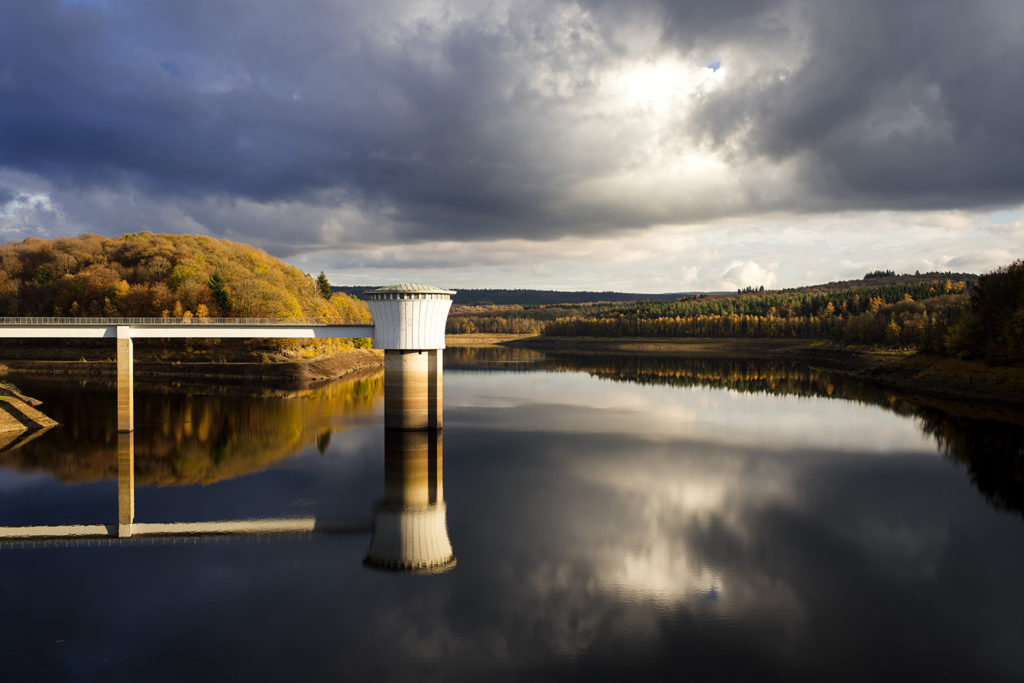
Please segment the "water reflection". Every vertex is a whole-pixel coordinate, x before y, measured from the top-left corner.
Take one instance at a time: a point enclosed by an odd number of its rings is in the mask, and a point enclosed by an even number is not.
[[[135,432],[119,432],[117,448],[118,520],[118,537],[131,536],[135,513],[135,469],[134,444]]]
[[[846,374],[826,371],[786,361],[747,359],[688,358],[676,356],[606,354],[548,354],[513,348],[504,358],[515,362],[509,367],[521,372],[575,372],[613,381],[648,386],[721,389],[747,394],[839,399],[884,409],[899,416],[913,419],[924,434],[931,436],[949,459],[966,467],[971,481],[995,508],[1024,516],[1024,414],[999,408],[966,405],[937,407],[911,396],[898,396],[861,382]],[[503,349],[485,348],[463,348],[455,357],[460,368],[476,370],[500,369]],[[806,427],[820,433],[825,425],[817,424]]]
[[[258,472],[311,446],[323,453],[329,445],[331,433],[340,433],[363,420],[371,420],[382,402],[383,374],[379,372],[366,377],[340,381],[300,391],[245,393],[213,387],[159,390],[149,387],[137,389],[135,448],[143,455],[136,463],[135,476],[142,485],[177,486],[214,483]],[[113,385],[93,382],[68,384],[18,378],[17,383],[27,392],[39,398],[62,426],[20,447],[0,450],[0,465],[19,472],[44,471],[63,482],[76,483],[118,478],[117,462],[109,456],[118,446],[120,439],[111,415]]]
[[[368,566],[384,570],[415,573],[441,573],[457,564],[448,535],[446,509],[443,492],[442,451],[442,433],[438,431],[387,430],[385,437],[385,497],[374,510],[373,536],[364,562]]]
[[[916,414],[924,431],[933,435],[947,457],[965,466],[971,482],[996,509],[1013,512],[1024,517],[1024,428],[1012,423],[989,420],[982,420],[953,416],[935,409],[919,408]]]
[[[223,397],[151,395],[138,402],[140,415],[159,415],[161,423],[143,418],[135,431],[114,433],[116,458],[103,440],[69,452],[80,457],[47,458],[42,450],[10,448],[0,453],[0,463],[23,470],[55,465],[50,472],[68,482],[98,478],[117,479],[117,523],[12,527],[0,528],[0,536],[9,539],[75,538],[331,532],[366,532],[367,526],[303,517],[157,523],[135,520],[136,484],[168,484],[180,486],[209,483],[264,469],[274,462],[296,454],[313,441],[322,454],[329,444],[332,423],[337,427],[338,419],[372,407],[380,399],[380,373],[368,379],[342,382],[268,401],[266,397],[242,410],[229,411]],[[373,508],[372,538],[363,564],[376,569],[410,573],[439,573],[451,569],[456,562],[448,535],[443,483],[441,431],[435,430],[387,430],[384,441],[384,497]],[[186,467],[168,454],[185,455]]]
[[[547,355],[543,352],[530,349],[514,347],[450,347],[445,350],[445,366],[452,369],[472,368],[476,369],[487,368],[496,370],[511,371],[522,369],[537,369],[526,367],[533,364],[543,364],[547,359]]]
[[[50,546],[0,551],[0,592],[7,615],[0,629],[0,657],[9,680],[125,679],[212,680],[223,675],[256,680],[347,678],[378,680],[603,680],[686,675],[697,680],[1017,680],[1024,664],[1021,519],[994,511],[968,482],[966,474],[937,455],[935,440],[980,462],[986,453],[1019,445],[1013,429],[986,436],[986,425],[917,412],[909,419],[848,400],[741,391],[724,385],[657,386],[590,373],[582,361],[575,372],[452,372],[448,377],[447,463],[442,475],[441,444],[382,433],[380,413],[331,442],[325,458],[306,443],[302,455],[259,473],[214,485],[139,488],[141,520],[271,515],[299,497],[315,500],[302,510],[321,519],[338,510],[364,522],[359,536],[283,535],[259,542],[201,543],[104,542],[116,549],[75,551]],[[435,510],[451,502],[450,535],[459,556],[459,570],[419,580],[366,570],[386,533],[404,530],[399,514],[371,525],[373,511]],[[16,522],[80,496],[101,499],[82,519],[112,520],[113,482],[66,486],[42,474],[2,476],[0,510],[23,510]],[[426,547],[407,553],[394,541],[382,559],[393,566],[411,556],[445,556]],[[822,377],[775,375],[775,387],[827,386]],[[201,499],[235,500],[236,506],[214,510],[195,503]],[[713,428],[690,430],[685,410]],[[753,424],[752,438],[730,438]]]
[[[574,372],[609,380],[649,386],[706,387],[748,394],[842,399],[880,408],[915,420],[923,433],[933,437],[948,458],[966,467],[971,481],[997,509],[1024,514],[1024,416],[976,408],[964,416],[873,388],[846,375],[781,361],[607,354],[546,354],[525,349],[465,348],[446,351],[448,368],[508,372]],[[138,425],[135,445],[142,454],[133,473],[139,484],[173,485],[208,484],[263,470],[311,445],[322,453],[329,447],[332,433],[344,432],[361,415],[369,415],[381,406],[383,375],[379,373],[299,391],[261,391],[256,396],[223,387],[140,389],[136,407]],[[0,465],[18,472],[44,471],[64,482],[83,482],[117,478],[120,471],[108,454],[120,440],[109,414],[111,387],[100,383],[73,383],[71,392],[59,383],[17,377],[27,393],[42,398],[62,426],[0,448]],[[638,418],[663,423],[674,416],[651,412]],[[804,436],[818,438],[826,431],[810,423]],[[386,451],[397,454],[396,437],[389,437]],[[744,431],[733,424],[733,437]]]

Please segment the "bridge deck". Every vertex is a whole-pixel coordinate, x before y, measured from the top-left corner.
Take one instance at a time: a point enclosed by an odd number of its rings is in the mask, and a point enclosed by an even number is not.
[[[116,338],[118,327],[127,327],[129,338],[356,338],[373,336],[373,321],[367,320],[277,319],[242,318],[71,318],[20,317],[16,318],[0,318],[0,338]]]

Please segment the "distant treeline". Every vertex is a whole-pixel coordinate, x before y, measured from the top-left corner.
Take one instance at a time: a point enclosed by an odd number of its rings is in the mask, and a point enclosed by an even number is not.
[[[610,302],[630,302],[644,300],[673,300],[681,297],[693,295],[693,292],[653,294],[613,292],[536,290],[532,289],[466,289],[457,291],[452,304],[461,305],[542,305]],[[364,292],[377,287],[376,286],[332,286],[333,291],[359,296]]]
[[[447,332],[454,334],[472,333],[541,334],[551,324],[560,319],[573,319],[600,316],[622,304],[616,303],[564,304],[454,305],[448,319]]]
[[[589,304],[533,307],[529,306],[456,307],[449,321],[449,332],[537,333],[554,336],[659,337],[766,337],[827,339],[842,344],[863,344],[910,348],[934,353],[1008,361],[1024,360],[1024,260],[980,277],[956,273],[897,276],[888,271],[877,271],[864,280],[795,290],[746,292],[732,295],[693,295],[670,301],[644,301],[633,304]]]

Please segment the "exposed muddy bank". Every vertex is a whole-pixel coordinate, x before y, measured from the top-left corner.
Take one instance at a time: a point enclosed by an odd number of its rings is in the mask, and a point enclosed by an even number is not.
[[[383,357],[380,352],[364,349],[351,349],[313,359],[263,362],[159,361],[138,361],[133,365],[136,384],[153,384],[168,380],[202,383],[211,382],[238,384],[260,384],[281,387],[301,386],[346,377],[353,373],[383,368]],[[115,362],[106,360],[0,360],[0,373],[32,374],[73,378],[114,378]]]

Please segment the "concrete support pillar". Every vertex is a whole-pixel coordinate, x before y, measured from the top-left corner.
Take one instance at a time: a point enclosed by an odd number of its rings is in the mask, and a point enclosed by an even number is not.
[[[117,457],[118,505],[118,537],[132,537],[132,526],[134,521],[135,501],[134,492],[134,432],[120,432],[118,436]]]
[[[116,356],[117,376],[116,380],[117,392],[117,424],[119,432],[131,432],[134,428],[133,372],[133,345],[128,326],[118,326],[116,332]]]
[[[435,349],[427,352],[428,358],[428,429],[441,429],[443,425],[443,350]]]
[[[385,350],[385,429],[413,430],[426,429],[431,428],[430,391],[430,359],[428,351]]]

